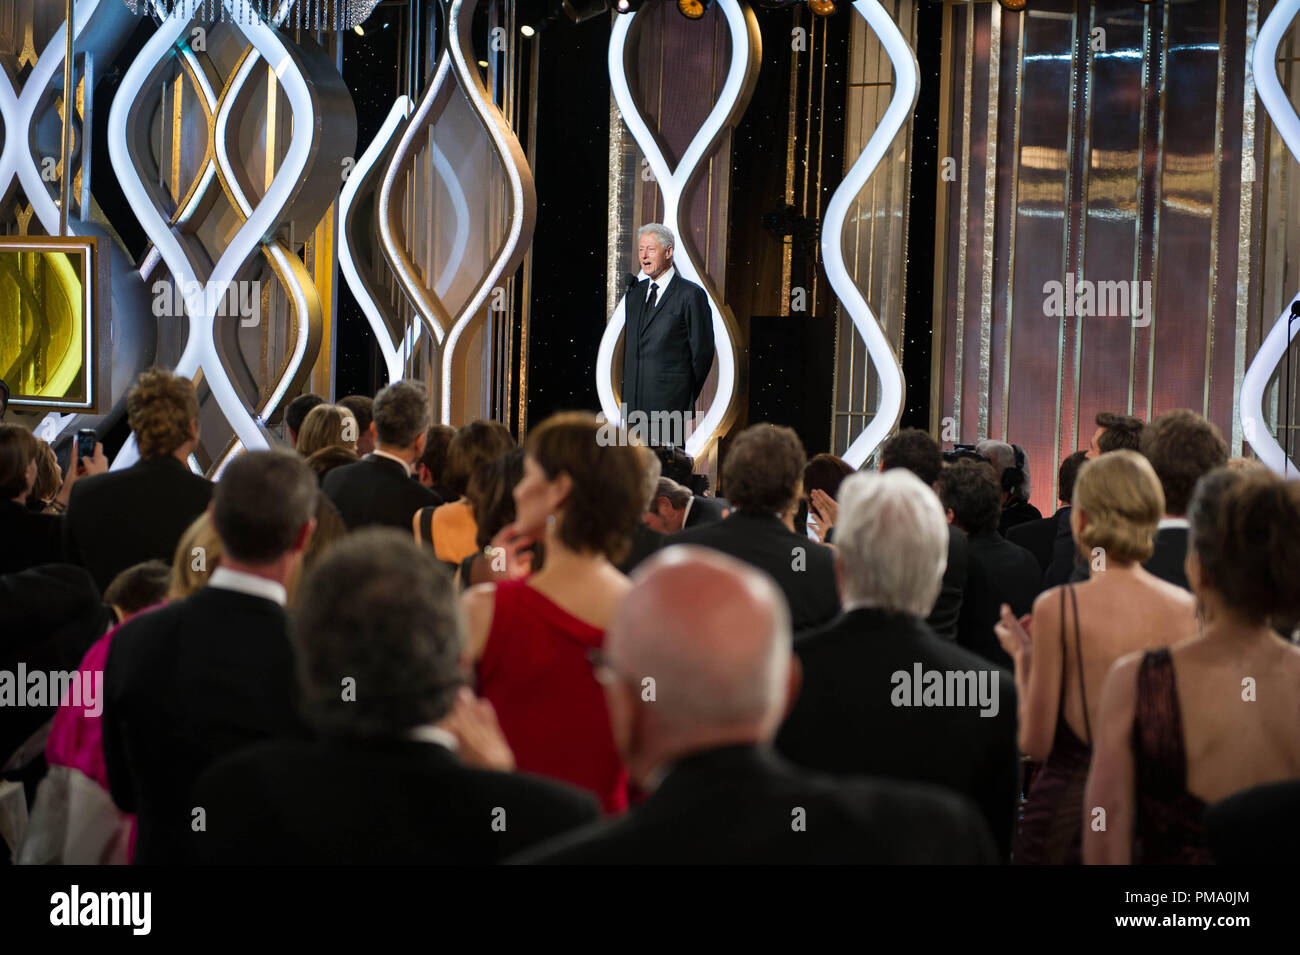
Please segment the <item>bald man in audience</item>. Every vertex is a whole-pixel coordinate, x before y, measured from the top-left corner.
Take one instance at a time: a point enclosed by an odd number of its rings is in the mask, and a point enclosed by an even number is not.
[[[790,617],[783,595],[766,576],[725,555],[694,547],[674,546],[651,558],[639,571],[608,632],[597,675],[605,686],[614,738],[632,779],[651,795],[626,817],[588,826],[536,848],[518,861],[569,864],[648,863],[988,863],[994,859],[989,833],[972,804],[956,794],[930,786],[864,778],[834,779],[798,770],[771,751],[770,744],[799,687],[799,670],[792,661]]]

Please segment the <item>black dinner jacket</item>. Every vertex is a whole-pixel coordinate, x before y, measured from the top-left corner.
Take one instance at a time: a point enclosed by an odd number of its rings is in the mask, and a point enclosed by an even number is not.
[[[259,744],[220,761],[203,776],[195,790],[195,802],[208,810],[207,831],[193,836],[194,859],[211,864],[300,865],[374,864],[378,865],[489,864],[599,819],[599,806],[591,796],[564,784],[534,776],[465,767],[451,751],[436,743],[402,740],[329,741],[282,741]]]
[[[1008,541],[995,531],[967,536],[968,573],[959,622],[957,644],[1010,671],[1012,665],[1011,658],[1002,650],[993,626],[999,620],[1001,604],[1008,603],[1016,617],[1029,613],[1038,594],[1041,574],[1037,561],[1029,551]]]
[[[63,520],[60,515],[37,512],[13,501],[0,501],[0,574],[16,573],[40,565],[61,563],[63,559],[62,544]]]
[[[208,586],[185,599],[130,619],[114,635],[106,665],[103,740],[111,796],[121,810],[137,814],[138,830],[135,862],[146,864],[186,862],[194,807],[192,788],[202,772],[221,757],[263,740],[306,735],[298,714],[294,657],[288,637],[286,612],[276,602],[261,597]]]
[[[691,411],[712,366],[715,350],[711,313],[706,292],[676,272],[666,288],[661,288],[654,310],[645,309],[650,279],[643,279],[629,290],[625,298],[624,366],[622,400],[629,411]]]
[[[784,593],[790,608],[793,629],[798,633],[830,621],[839,612],[839,601],[834,572],[834,558],[832,549],[789,530],[776,515],[749,513],[737,510],[725,519],[682,530],[669,536],[666,545],[689,544],[712,548],[766,572]]]
[[[1058,512],[1052,516],[1029,521],[1012,526],[1004,535],[1009,541],[1028,550],[1036,558],[1042,573],[1046,572],[1051,563],[1058,530]]]
[[[951,523],[948,527],[949,537],[946,564],[939,595],[926,622],[933,632],[950,641],[956,639],[967,575],[967,550],[966,535]]]
[[[87,568],[102,592],[119,572],[141,562],[156,559],[171,564],[177,543],[186,529],[207,508],[213,494],[213,483],[194,473],[170,454],[139,461],[127,469],[81,478],[73,487],[64,524],[64,548],[66,560]]]
[[[663,547],[666,540],[666,535],[659,533],[643,523],[639,523],[632,533],[630,546],[627,555],[616,565],[621,572],[630,575],[636,567]]]
[[[1167,527],[1158,530],[1155,536],[1153,553],[1143,566],[1150,573],[1168,582],[1190,591],[1189,583],[1186,577],[1184,566],[1188,542],[1188,529],[1184,527]]]
[[[768,749],[741,744],[709,750],[678,760],[647,801],[621,818],[596,824],[538,847],[514,861],[547,864],[801,864],[824,863],[911,864],[980,864],[994,861],[993,848],[977,811],[965,798],[940,788],[882,779],[837,779],[800,770]]]
[[[398,462],[377,455],[368,455],[360,461],[333,469],[325,477],[322,488],[338,510],[349,531],[372,525],[390,526],[411,533],[413,516],[422,508],[444,503],[439,496],[413,479]]]
[[[693,500],[689,511],[684,522],[683,529],[722,520],[731,510],[729,503],[724,499],[699,495],[693,495]]]
[[[104,605],[89,573],[82,568],[64,564],[52,564],[0,576],[0,671],[16,675],[20,662],[28,672],[75,671],[91,645],[104,634],[113,619],[111,610]],[[0,766],[4,765],[13,751],[53,716],[59,701],[47,698],[47,706],[0,707]]]
[[[1016,693],[1012,677],[980,657],[934,634],[920,618],[876,609],[861,609],[844,613],[831,624],[801,639],[795,649],[802,666],[802,689],[777,738],[776,749],[799,766],[837,776],[870,775],[942,785],[962,793],[976,803],[997,845],[999,861],[1009,860],[1019,778]],[[926,671],[991,671],[989,679],[997,680],[996,715],[981,716],[981,706],[894,706],[895,674],[901,670],[913,679],[916,663]]]

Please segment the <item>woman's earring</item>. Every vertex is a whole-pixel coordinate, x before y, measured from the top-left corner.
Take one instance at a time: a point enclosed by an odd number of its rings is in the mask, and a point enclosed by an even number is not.
[[[556,519],[554,514],[548,514],[546,519],[546,523],[548,531],[554,530],[556,523]]]

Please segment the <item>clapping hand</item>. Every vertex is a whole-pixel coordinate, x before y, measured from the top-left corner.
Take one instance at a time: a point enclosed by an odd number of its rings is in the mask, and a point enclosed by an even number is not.
[[[1032,616],[1027,614],[1017,620],[1008,604],[1001,605],[1001,616],[994,628],[1002,648],[1006,651],[1018,668],[1026,666],[1032,658]]]
[[[834,525],[838,516],[838,505],[834,498],[821,489],[814,488],[810,493],[810,505],[816,517],[818,526],[817,531],[819,538],[824,541],[827,533]]]
[[[501,728],[492,705],[489,701],[477,698],[470,688],[462,687],[451,712],[438,724],[441,728],[453,734],[458,740],[460,760],[467,766],[508,772],[515,770],[515,759]]]
[[[511,523],[501,530],[493,539],[487,553],[493,578],[512,580],[524,577],[532,572],[533,553],[530,549],[534,543],[534,539],[521,532],[517,524]]]

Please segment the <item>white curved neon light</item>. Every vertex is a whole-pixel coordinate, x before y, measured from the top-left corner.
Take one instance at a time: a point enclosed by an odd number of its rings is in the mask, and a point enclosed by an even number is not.
[[[239,270],[270,233],[307,166],[315,127],[310,91],[273,27],[261,22],[234,24],[256,51],[274,69],[291,106],[293,118],[291,140],[284,162],[255,210],[234,190],[248,219],[235,234],[211,272],[206,285],[199,286],[195,264],[167,221],[153,204],[131,156],[126,136],[130,108],[143,88],[185,32],[201,0],[180,0],[127,70],[110,113],[108,134],[110,155],[126,199],[132,204],[143,228],[177,282],[181,282],[190,326],[186,345],[174,373],[192,378],[201,367],[211,392],[244,448],[266,448],[267,440],[230,382],[216,348],[214,330],[217,307]],[[216,139],[218,162],[224,161],[224,130],[230,111],[226,107],[218,111]],[[290,365],[296,369],[306,345],[301,328]],[[292,0],[284,0],[271,22],[279,24],[292,5]],[[291,374],[280,381],[281,394]],[[234,0],[223,0],[228,9]]]
[[[823,265],[830,283],[863,339],[879,377],[880,398],[875,415],[842,456],[846,463],[855,469],[861,466],[887,435],[898,425],[902,411],[904,381],[896,356],[878,322],[846,268],[843,253],[843,229],[851,204],[869,179],[914,108],[919,86],[919,68],[913,51],[891,17],[877,0],[856,0],[853,4],[879,39],[895,70],[895,91],[889,105],[874,133],[829,201],[823,220],[821,241]]]
[[[1275,369],[1287,351],[1291,338],[1300,327],[1300,322],[1292,322],[1290,309],[1293,299],[1265,337],[1242,379],[1238,411],[1244,434],[1261,461],[1271,469],[1287,478],[1298,473],[1295,464],[1270,432],[1263,414],[1264,392]],[[1259,30],[1254,50],[1253,71],[1259,98],[1293,157],[1300,161],[1300,121],[1279,81],[1276,65],[1280,42],[1300,7],[1300,0],[1280,0]]]
[[[649,126],[638,110],[630,86],[626,68],[627,38],[636,14],[617,17],[609,40],[608,67],[612,90],[626,126],[645,157],[659,187],[665,205],[663,224],[679,238],[672,265],[681,276],[705,288],[711,312],[718,370],[717,390],[714,398],[686,442],[685,452],[696,457],[715,439],[736,393],[736,352],[728,327],[708,282],[703,280],[682,239],[683,233],[679,210],[683,192],[717,139],[736,116],[746,93],[747,79],[754,53],[746,10],[738,0],[721,0],[716,4],[725,19],[730,36],[731,61],[725,83],[714,106],[674,170],[670,169]],[[602,337],[597,355],[597,390],[606,420],[614,424],[622,424],[612,385],[614,352],[625,323],[625,301],[620,299]]]

